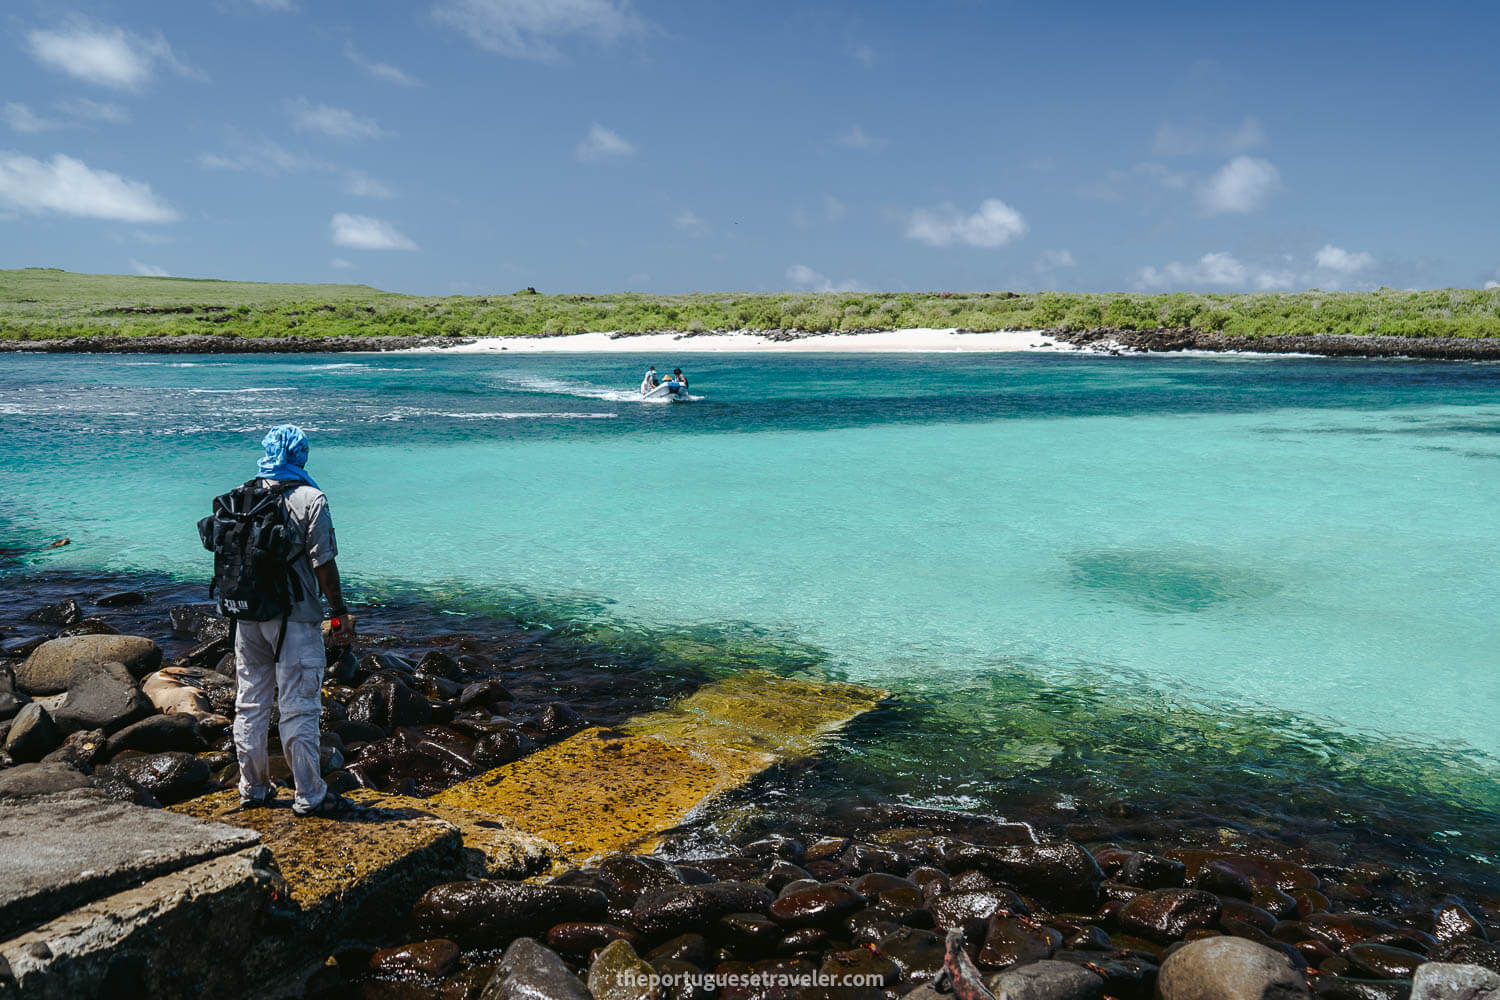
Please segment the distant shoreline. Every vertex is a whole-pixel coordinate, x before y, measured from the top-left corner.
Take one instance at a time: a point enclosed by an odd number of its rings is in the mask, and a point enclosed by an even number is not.
[[[782,353],[827,352],[837,353],[1088,352],[1110,354],[1204,352],[1273,355],[1297,354],[1336,357],[1400,357],[1433,360],[1500,360],[1500,339],[1403,337],[1368,335],[1299,335],[1246,337],[1186,329],[1130,330],[1101,328],[1081,331],[1031,330],[986,332],[932,329],[822,333],[789,330],[659,331],[644,333],[586,333],[554,336],[452,337],[246,337],[200,334],[129,337],[84,337],[26,340],[0,340],[0,352],[24,353],[213,354],[336,353],[407,351],[553,353],[636,352],[708,353],[727,352]]]

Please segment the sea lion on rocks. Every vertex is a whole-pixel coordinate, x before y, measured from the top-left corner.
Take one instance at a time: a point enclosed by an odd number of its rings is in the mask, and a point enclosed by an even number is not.
[[[157,710],[165,714],[180,713],[194,716],[200,726],[211,730],[224,728],[230,724],[233,710],[234,686],[232,682],[215,672],[195,667],[167,667],[150,674],[143,683],[142,690]]]

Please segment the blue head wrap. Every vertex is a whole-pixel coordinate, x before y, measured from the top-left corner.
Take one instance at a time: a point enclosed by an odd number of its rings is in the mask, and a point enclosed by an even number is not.
[[[269,431],[263,440],[265,456],[259,460],[259,478],[281,481],[296,481],[317,488],[316,484],[303,467],[308,459],[309,443],[304,431],[293,425],[288,424],[278,426]]]

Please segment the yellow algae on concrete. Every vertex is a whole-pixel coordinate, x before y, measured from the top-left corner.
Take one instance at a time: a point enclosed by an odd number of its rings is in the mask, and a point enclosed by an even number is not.
[[[400,798],[362,791],[349,794],[351,800],[373,807],[355,815],[333,819],[295,817],[288,806],[234,812],[239,796],[231,790],[173,805],[174,811],[258,831],[284,881],[291,902],[301,911],[308,927],[330,933],[359,923],[382,908],[406,906],[435,881],[462,873],[464,868],[461,835],[453,825],[428,814],[402,808]]]
[[[706,797],[741,783],[775,761],[767,755],[750,755],[725,747],[687,748],[646,736],[633,736],[605,729],[590,729],[503,767],[439,793],[433,801],[479,813],[504,816],[508,821],[557,845],[568,859],[578,861],[610,852],[647,849],[661,832],[681,822]]]
[[[809,755],[821,737],[878,704],[885,692],[846,684],[820,684],[751,671],[706,686],[668,709],[634,718],[615,730],[589,729],[532,755],[441,792],[429,801],[483,815],[503,816],[513,824],[556,845],[569,861],[580,862],[611,852],[651,850],[663,832],[681,824],[709,798],[743,783],[781,760]]]

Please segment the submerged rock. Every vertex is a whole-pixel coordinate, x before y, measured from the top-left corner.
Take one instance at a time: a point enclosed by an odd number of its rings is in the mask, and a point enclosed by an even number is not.
[[[58,626],[68,626],[80,621],[83,617],[79,602],[72,598],[36,609],[27,615],[25,620],[36,624]]]

